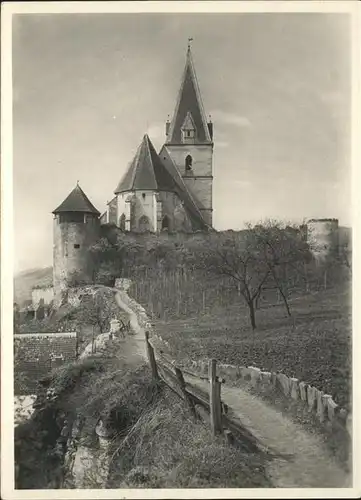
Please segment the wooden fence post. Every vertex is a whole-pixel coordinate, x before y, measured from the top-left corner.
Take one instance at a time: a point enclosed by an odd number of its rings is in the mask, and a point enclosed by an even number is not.
[[[91,352],[93,355],[96,351],[95,335],[94,328],[94,324],[92,327],[92,348]]]
[[[218,417],[221,413],[220,388],[220,383],[217,379],[216,374],[216,360],[212,358],[209,362],[209,372],[210,394],[210,409],[211,425],[212,433],[215,435],[222,432],[221,418]]]
[[[152,372],[152,376],[154,380],[158,380],[159,378],[156,361],[155,359],[154,350],[152,346],[149,341],[149,333],[147,330],[145,333],[146,341],[146,345],[148,358],[151,368]]]
[[[178,367],[175,367],[175,374],[179,382],[180,387],[184,396],[184,398],[189,409],[193,417],[197,420],[198,416],[196,412],[195,407],[193,401],[190,397],[186,390],[186,386],[183,375],[181,371]]]
[[[221,394],[221,382],[217,376],[216,380],[215,391],[216,414],[217,422],[218,433],[222,433],[223,429],[222,422],[222,415]]]

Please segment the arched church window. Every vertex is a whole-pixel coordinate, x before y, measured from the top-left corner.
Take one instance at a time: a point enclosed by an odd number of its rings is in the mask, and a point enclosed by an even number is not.
[[[119,221],[119,226],[122,231],[125,231],[126,227],[126,217],[124,213],[120,216]]]
[[[188,171],[192,169],[192,160],[193,162],[191,155],[187,155],[186,159],[185,160],[185,166],[186,172],[188,169]]]
[[[165,215],[162,220],[162,230],[167,230],[169,229],[170,221],[169,217],[166,215]]]
[[[150,221],[148,217],[144,215],[142,216],[141,216],[138,222],[138,228],[140,232],[143,232],[150,231]]]

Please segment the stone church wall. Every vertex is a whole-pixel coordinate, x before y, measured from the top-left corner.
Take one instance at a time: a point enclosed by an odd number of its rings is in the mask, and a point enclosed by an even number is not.
[[[131,203],[131,230],[136,231],[140,230],[140,221],[142,217],[146,217],[149,222],[149,227],[148,225],[150,231],[157,231],[157,205],[156,192],[147,190],[149,191],[143,190],[145,191],[136,191],[134,199]]]
[[[179,198],[175,193],[169,192],[159,192],[159,199],[161,200],[162,210],[162,214],[160,222],[159,230],[163,229],[162,228],[162,220],[166,215],[169,219],[169,230],[173,231],[175,228],[174,217],[174,213],[179,202]]]
[[[212,210],[213,206],[212,193],[213,178],[212,177],[212,166],[213,146],[209,145],[189,145],[185,146],[184,145],[174,146],[167,146],[168,151],[179,170],[183,178],[185,183],[193,195],[199,207],[203,209],[202,212],[207,223],[212,225]],[[185,160],[189,154],[192,158],[192,170],[185,171]]]

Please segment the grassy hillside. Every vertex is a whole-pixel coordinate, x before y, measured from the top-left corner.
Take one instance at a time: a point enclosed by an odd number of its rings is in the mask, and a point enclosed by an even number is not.
[[[43,268],[38,268],[24,271],[15,275],[14,280],[14,299],[21,307],[25,301],[31,299],[31,291],[34,286],[52,286],[52,274],[53,270],[51,266]]]
[[[351,392],[350,380],[352,367],[351,362],[351,316],[350,289],[345,286],[298,297],[290,301],[294,318],[288,318],[283,307],[278,305],[263,308],[257,313],[258,329],[254,332],[250,329],[247,310],[241,305],[232,305],[215,309],[210,313],[177,320],[157,321],[157,329],[164,339],[170,343],[172,354],[178,358],[196,359],[212,357],[223,363],[256,366],[264,370],[274,371],[278,370],[312,384],[332,395],[337,403],[346,407],[350,404]]]
[[[65,449],[59,449],[56,444],[66,419],[72,430],[78,429],[78,442],[96,452],[98,445],[94,431],[99,416],[106,421],[113,434],[110,451],[111,460],[107,488],[224,487],[267,487],[272,486],[264,470],[265,457],[258,453],[250,453],[238,448],[228,446],[222,437],[214,439],[207,424],[193,421],[184,402],[162,384],[152,381],[150,369],[145,365],[131,365],[128,360],[120,359],[122,355],[122,343],[118,347],[114,344],[111,349],[113,357],[89,358],[62,367],[53,374],[50,385],[55,397],[44,401],[31,419],[15,428],[15,460],[18,467],[17,488],[24,489],[58,488],[63,487],[64,457]],[[96,470],[86,487],[96,488]]]

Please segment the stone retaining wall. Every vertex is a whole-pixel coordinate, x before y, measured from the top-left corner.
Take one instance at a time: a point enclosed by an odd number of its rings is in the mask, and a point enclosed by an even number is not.
[[[237,366],[217,363],[217,375],[226,379],[226,383],[234,385],[241,382],[246,382],[252,387],[272,390],[277,389],[287,399],[301,404],[318,419],[320,423],[325,425],[342,424],[352,436],[352,415],[334,401],[331,395],[327,394],[313,386],[297,379],[298,378],[289,377],[280,372],[271,372],[263,371],[256,367],[252,366]],[[207,375],[208,371],[208,360],[202,360],[200,361],[190,361],[187,363],[181,363],[183,367],[201,375]]]

